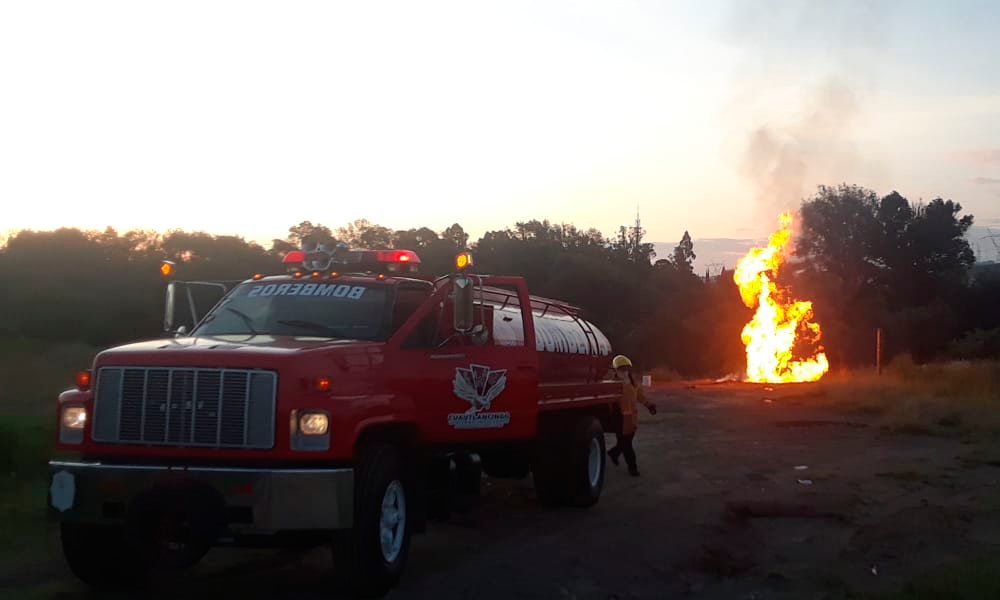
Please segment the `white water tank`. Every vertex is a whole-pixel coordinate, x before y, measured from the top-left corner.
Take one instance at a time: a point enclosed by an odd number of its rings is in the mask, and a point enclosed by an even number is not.
[[[593,325],[581,319],[574,319],[563,314],[547,314],[543,316],[536,312],[534,319],[536,338],[536,350],[540,352],[552,352],[604,356],[610,355],[611,350],[610,343],[605,335]],[[515,346],[524,344],[523,325],[520,308],[505,308],[493,310],[493,331],[494,343],[499,346]],[[588,326],[592,331],[592,336],[585,333],[584,326]]]

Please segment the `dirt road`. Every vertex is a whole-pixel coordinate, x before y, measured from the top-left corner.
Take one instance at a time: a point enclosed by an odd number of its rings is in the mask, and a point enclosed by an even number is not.
[[[467,598],[479,600],[518,598],[586,599],[695,597],[700,598],[839,598],[849,589],[867,591],[890,588],[927,567],[980,552],[1000,543],[1000,485],[1000,450],[960,436],[893,433],[880,428],[873,418],[812,407],[807,385],[768,391],[761,386],[731,384],[659,389],[652,394],[661,409],[657,417],[643,416],[636,444],[642,476],[636,479],[611,466],[601,502],[593,509],[549,511],[538,507],[530,480],[487,482],[481,508],[430,528],[429,534],[415,538],[404,583],[389,598]],[[297,553],[216,549],[193,573],[161,583],[153,597],[229,597],[253,600],[329,598],[328,554],[321,550]],[[51,596],[65,600],[91,597],[59,566],[53,566]]]

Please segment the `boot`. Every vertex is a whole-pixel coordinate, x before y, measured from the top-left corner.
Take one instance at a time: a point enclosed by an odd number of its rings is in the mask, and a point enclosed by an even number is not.
[[[615,466],[619,466],[619,456],[620,452],[617,447],[607,452],[608,455],[611,461]]]

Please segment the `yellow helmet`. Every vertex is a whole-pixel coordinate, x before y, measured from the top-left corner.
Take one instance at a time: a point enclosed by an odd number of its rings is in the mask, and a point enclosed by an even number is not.
[[[617,369],[624,366],[632,367],[632,363],[629,358],[623,355],[618,355],[613,358],[613,368]]]

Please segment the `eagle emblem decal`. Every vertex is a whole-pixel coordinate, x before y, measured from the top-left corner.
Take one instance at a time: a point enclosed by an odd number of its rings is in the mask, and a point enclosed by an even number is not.
[[[510,412],[489,412],[493,402],[504,390],[507,384],[506,369],[494,370],[485,365],[471,364],[468,368],[460,367],[456,368],[453,383],[453,392],[459,398],[469,403],[470,407],[464,413],[453,413],[448,415],[449,425],[457,429],[503,428],[510,422]]]

